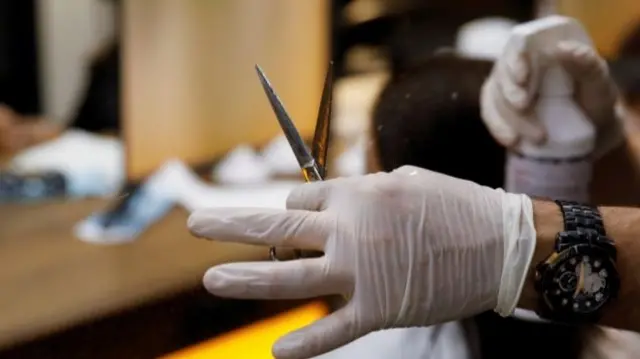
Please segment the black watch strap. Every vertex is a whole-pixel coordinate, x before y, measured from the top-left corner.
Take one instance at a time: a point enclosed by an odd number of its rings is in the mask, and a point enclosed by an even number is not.
[[[608,239],[601,214],[597,208],[571,201],[555,200],[560,208],[563,216],[565,231],[559,234],[556,243],[556,251],[559,252],[573,245],[582,244],[586,241],[592,245],[601,245],[614,244]]]

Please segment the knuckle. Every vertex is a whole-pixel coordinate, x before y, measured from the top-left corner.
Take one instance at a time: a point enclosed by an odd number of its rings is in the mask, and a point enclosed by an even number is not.
[[[376,181],[374,185],[376,191],[386,197],[395,197],[402,191],[402,187],[398,185],[399,180],[397,176],[385,175],[387,176],[382,176],[378,179]],[[399,170],[403,170],[400,173],[408,174],[418,169],[416,167],[408,166],[404,166]]]
[[[301,187],[296,187],[289,193],[286,199],[286,208],[288,209],[296,207],[302,200],[304,197]]]
[[[292,246],[296,239],[302,235],[309,235],[314,232],[316,236],[321,234],[318,233],[325,229],[324,221],[325,215],[321,212],[312,212],[302,211],[297,213],[297,215],[291,216],[283,216],[281,221],[273,225],[283,228],[284,239],[282,237],[282,244],[286,246]]]

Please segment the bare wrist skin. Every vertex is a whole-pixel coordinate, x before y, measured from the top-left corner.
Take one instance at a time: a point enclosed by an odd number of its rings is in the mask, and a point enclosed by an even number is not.
[[[629,330],[640,331],[640,267],[640,241],[634,241],[635,237],[640,233],[640,209],[632,208],[608,207],[599,207],[608,236],[616,243],[618,256],[617,261],[617,266],[620,277],[621,286],[618,298],[607,305],[599,324]],[[556,235],[564,229],[562,214],[557,204],[547,201],[533,200],[534,219],[537,235],[536,249],[530,266],[530,270],[518,306],[527,309],[536,310],[538,302],[538,295],[534,287],[534,275],[536,265],[550,255],[553,251]]]
[[[531,310],[536,310],[538,303],[538,294],[535,289],[534,284],[534,277],[536,265],[545,259],[552,253],[554,248],[556,235],[564,229],[562,214],[557,204],[547,201],[533,200],[534,224],[535,224],[537,237],[535,251],[532,259],[527,277],[519,302],[519,307]]]

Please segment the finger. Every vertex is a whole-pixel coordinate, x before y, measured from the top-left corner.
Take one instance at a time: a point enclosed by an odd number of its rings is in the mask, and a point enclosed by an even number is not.
[[[582,43],[573,41],[564,41],[558,44],[555,55],[564,69],[578,81],[608,78],[608,68],[605,62],[592,47]]]
[[[585,44],[577,42],[566,41],[559,44],[557,48],[556,55],[562,67],[577,82],[578,91],[583,92],[588,91],[591,99],[597,99],[601,102],[607,100],[612,106],[617,95],[614,85],[610,78],[608,67],[604,59],[600,57],[594,49]]]
[[[545,141],[546,137],[546,132],[544,128],[535,117],[531,111],[527,110],[523,111],[514,109],[502,94],[502,90],[497,89],[497,85],[493,80],[489,80],[483,87],[481,95],[481,115],[489,131],[496,140],[505,147],[511,147],[515,145],[522,139],[535,143],[541,143]]]
[[[530,60],[523,48],[521,49],[516,49],[513,51],[508,51],[504,56],[501,62],[504,66],[507,76],[514,81],[515,84],[526,87],[526,85],[531,78],[531,67]]]
[[[188,227],[195,236],[224,241],[275,246],[286,246],[304,249],[323,250],[327,234],[330,226],[325,216],[320,212],[314,212],[294,210],[286,210],[262,208],[215,208],[195,211],[189,218]]]
[[[323,318],[308,326],[293,332],[279,339],[273,346],[273,354],[276,359],[304,359],[316,356],[328,352],[346,344],[372,331],[374,328],[366,328],[358,324],[351,305],[347,305],[327,317]]]
[[[613,118],[612,111],[618,96],[617,90],[614,83],[610,78],[608,66],[593,48],[585,44],[577,42],[564,42],[559,44],[556,53],[559,62],[563,68],[574,80],[576,84],[576,95],[578,102],[582,107],[586,114],[595,122],[598,127],[603,120],[605,122]]]
[[[534,79],[530,73],[532,64],[527,56],[520,53],[508,55],[506,59],[498,61],[495,66],[494,72],[491,77],[496,81],[497,88],[501,90],[504,97],[514,109],[524,111],[530,107],[535,93],[535,88],[532,83]]]
[[[494,88],[494,102],[495,110],[499,116],[502,116],[504,122],[512,127],[515,131],[519,139],[525,139],[534,143],[543,143],[546,137],[546,132],[544,128],[535,116],[534,112],[530,109],[520,109],[512,107],[512,102],[507,99],[504,95],[504,89],[499,89],[500,84],[493,82]]]
[[[339,283],[327,277],[326,262],[324,258],[314,258],[298,260],[275,262],[261,262],[233,263],[216,266],[209,269],[204,276],[203,283],[206,289],[212,294],[223,297],[246,299],[302,299],[339,293],[348,288],[343,288],[346,284]]]
[[[313,211],[320,211],[325,209],[327,200],[329,197],[330,190],[334,183],[331,181],[324,181],[322,182],[314,182],[305,184],[297,187],[292,190],[287,198],[286,205],[286,209],[291,209]]]
[[[493,80],[489,79],[484,84],[481,91],[481,116],[488,130],[497,142],[506,147],[510,147],[516,144],[518,139],[518,135],[516,131],[507,120],[509,117],[501,115],[498,111],[495,102],[495,96],[500,95],[495,93],[492,83]]]
[[[579,42],[571,41],[565,41],[557,45],[556,56],[564,70],[573,77],[579,86],[590,85],[585,87],[590,88],[599,93],[607,95],[613,90],[612,82],[609,73],[609,68],[603,58],[590,46]]]

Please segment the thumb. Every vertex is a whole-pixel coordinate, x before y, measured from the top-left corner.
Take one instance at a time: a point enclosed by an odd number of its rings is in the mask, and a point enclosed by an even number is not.
[[[617,91],[613,82],[610,76],[608,67],[604,59],[602,59],[594,49],[588,45],[582,43],[571,41],[560,42],[557,48],[556,54],[557,58],[562,66],[572,77],[576,81],[577,99],[585,112],[598,126],[602,124],[601,122],[611,119],[613,116],[613,110],[617,96]]]
[[[317,356],[326,353],[344,345],[372,331],[374,327],[368,328],[362,327],[356,318],[352,305],[348,305],[308,326],[288,334],[277,341],[273,347],[273,354],[276,359],[305,359]]]
[[[580,42],[572,41],[562,41],[557,46],[555,53],[557,59],[565,70],[577,81],[592,81],[604,78],[608,78],[608,69],[605,62],[591,46]]]
[[[596,99],[602,100],[604,95],[611,103],[616,97],[615,89],[611,80],[608,67],[604,59],[591,47],[582,43],[571,41],[560,42],[557,48],[556,56],[564,70],[576,81],[579,91],[583,92],[587,92],[590,97],[587,101],[592,101]]]

